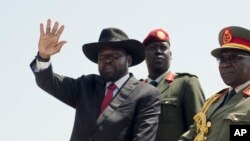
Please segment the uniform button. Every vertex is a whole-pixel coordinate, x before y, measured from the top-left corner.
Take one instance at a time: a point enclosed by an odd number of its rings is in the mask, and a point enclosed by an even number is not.
[[[165,100],[165,104],[168,104],[170,102],[166,101]]]
[[[207,122],[207,127],[211,127],[211,122]]]
[[[233,118],[234,121],[238,121],[238,118],[236,117]]]

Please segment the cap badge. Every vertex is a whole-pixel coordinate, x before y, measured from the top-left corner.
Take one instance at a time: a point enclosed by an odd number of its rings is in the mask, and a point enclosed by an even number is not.
[[[224,30],[224,31],[222,39],[223,37],[223,43],[226,44],[224,43],[229,43],[232,39],[232,35],[230,30],[228,29]]]
[[[156,33],[158,35],[156,36],[162,40],[164,40],[166,36],[164,33],[165,32],[159,31]]]

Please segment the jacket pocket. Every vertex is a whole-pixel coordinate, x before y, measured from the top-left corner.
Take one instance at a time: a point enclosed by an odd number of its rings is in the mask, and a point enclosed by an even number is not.
[[[160,116],[161,121],[172,121],[176,120],[177,115],[178,117],[177,113],[178,113],[179,102],[177,98],[175,98],[171,97],[173,98],[163,98],[162,101],[162,111],[161,118]]]
[[[250,124],[250,113],[230,113],[223,119],[229,120],[231,124]]]

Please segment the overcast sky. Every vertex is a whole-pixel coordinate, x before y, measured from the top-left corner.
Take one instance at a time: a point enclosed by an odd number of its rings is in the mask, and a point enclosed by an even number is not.
[[[39,26],[40,22],[45,23],[48,18],[65,25],[65,29],[61,38],[68,42],[64,47],[59,54],[55,55],[51,59],[54,71],[60,74],[76,78],[83,74],[98,73],[97,65],[89,61],[82,53],[81,47],[84,43],[95,42],[98,40],[101,30],[108,27],[116,27],[121,29],[127,33],[129,37],[143,42],[143,40],[150,30],[161,27],[168,31],[170,36],[171,48],[173,55],[171,70],[177,72],[187,72],[197,75],[207,98],[227,86],[222,81],[218,71],[218,65],[216,61],[210,54],[213,49],[219,47],[218,38],[219,31],[224,27],[234,25],[250,28],[249,8],[250,0],[191,0],[187,1],[181,0],[104,0],[14,0],[5,1],[1,0],[0,11],[0,62],[1,66],[0,73],[0,141],[69,141],[74,121],[74,109],[57,100],[37,87],[32,72],[28,66],[37,53],[37,48],[39,33]],[[144,62],[139,65],[129,69],[138,79],[147,77],[147,70]]]

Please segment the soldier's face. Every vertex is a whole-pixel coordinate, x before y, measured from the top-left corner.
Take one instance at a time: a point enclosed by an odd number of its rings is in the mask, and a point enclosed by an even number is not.
[[[122,49],[113,47],[103,47],[99,50],[98,55],[98,64],[99,72],[101,76],[104,80],[108,82],[109,81],[114,82],[116,81],[128,73],[128,67],[131,65],[132,61],[132,57],[126,53],[126,51]]]
[[[167,71],[170,65],[170,61],[172,56],[169,46],[167,42],[153,42],[149,44],[148,44],[146,48],[146,62],[149,70],[150,68],[152,71],[156,71],[163,72]]]
[[[223,52],[222,52],[220,57],[218,58],[219,62],[219,68],[220,74],[225,84],[226,84],[234,88],[250,80],[250,53],[245,52],[241,51],[232,50],[228,50]]]

